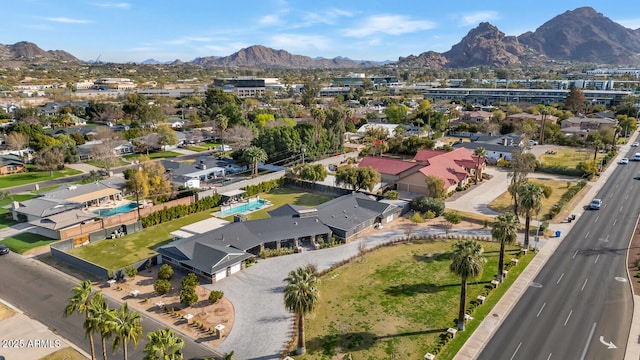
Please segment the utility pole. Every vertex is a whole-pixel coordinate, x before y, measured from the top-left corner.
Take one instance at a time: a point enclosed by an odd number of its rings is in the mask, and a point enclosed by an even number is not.
[[[302,158],[302,163],[304,166],[305,162],[305,157],[306,147],[303,143],[301,146]]]

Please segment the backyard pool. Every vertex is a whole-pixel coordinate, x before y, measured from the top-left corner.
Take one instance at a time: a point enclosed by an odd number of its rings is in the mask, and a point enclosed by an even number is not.
[[[135,209],[138,207],[138,204],[133,202],[115,208],[101,209],[94,211],[94,213],[98,215],[103,217],[107,217],[122,213],[125,213]]]
[[[240,213],[243,214],[249,213],[256,210],[261,208],[269,204],[269,202],[265,200],[259,199],[259,200],[241,204],[235,205],[221,206],[221,211],[215,214],[218,217],[226,217]]]

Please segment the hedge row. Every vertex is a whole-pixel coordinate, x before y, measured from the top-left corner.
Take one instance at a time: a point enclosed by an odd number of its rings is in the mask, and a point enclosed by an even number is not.
[[[265,193],[275,189],[279,188],[285,184],[286,178],[280,178],[276,179],[270,181],[262,182],[256,185],[249,185],[244,188],[245,192],[245,196],[254,196],[261,193]]]
[[[216,195],[203,198],[189,205],[181,205],[156,211],[146,216],[141,218],[141,221],[143,228],[160,224],[164,222],[173,220],[178,218],[220,206],[221,199],[221,195],[217,194]]]
[[[577,168],[571,168],[563,166],[547,166],[540,164],[536,168],[536,172],[539,172],[553,174],[579,177],[585,174],[583,171]]]
[[[586,186],[587,182],[582,180],[575,185],[570,187],[561,197],[558,203],[552,207],[547,215],[547,219],[550,219],[556,216],[566,205],[580,190]]]

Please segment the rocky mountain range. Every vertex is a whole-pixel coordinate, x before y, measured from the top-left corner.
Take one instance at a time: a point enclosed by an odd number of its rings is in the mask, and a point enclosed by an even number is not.
[[[456,68],[478,66],[502,67],[537,64],[547,61],[556,60],[615,65],[636,65],[640,63],[640,29],[633,30],[616,23],[590,7],[582,7],[561,14],[546,22],[534,31],[530,31],[518,36],[507,36],[496,27],[486,22],[481,23],[448,51],[443,53],[431,51],[399,58],[396,64],[401,66],[441,68]],[[313,68],[326,69],[349,68],[367,68],[380,66],[385,63],[362,60],[353,60],[343,57],[337,57],[332,59],[318,58],[292,54],[284,50],[277,50],[259,45],[253,45],[228,56],[220,57],[213,56],[196,58],[189,63],[205,66],[280,68]],[[12,45],[0,45],[0,61],[6,66],[12,63],[30,61],[81,61],[63,50],[44,51],[34,44],[27,42],[20,42]],[[150,59],[141,63],[158,64],[156,60]],[[174,60],[171,64],[182,64],[181,60]]]

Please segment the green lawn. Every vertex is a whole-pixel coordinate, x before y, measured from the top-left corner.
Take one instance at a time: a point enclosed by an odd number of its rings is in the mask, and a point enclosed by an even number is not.
[[[110,160],[112,161],[111,168],[129,165],[130,164],[124,161],[119,158],[115,159]],[[87,164],[92,165],[99,168],[103,168],[104,166],[104,162],[100,160],[91,160],[84,162]]]
[[[252,220],[266,218],[270,217],[267,212],[275,209],[285,204],[289,204],[310,207],[312,207],[333,199],[334,197],[319,193],[312,193],[290,188],[280,188],[264,194],[260,194],[261,198],[269,201],[273,204],[268,208],[264,209],[248,214],[247,219]],[[232,221],[233,217],[232,216],[226,219]]]
[[[43,236],[31,233],[25,232],[26,233],[21,233],[14,236],[5,238],[0,242],[6,244],[12,251],[17,253],[22,254],[29,250],[42,246],[48,245],[56,241],[58,241]]]
[[[558,203],[561,197],[568,189],[566,181],[553,180],[531,179],[531,182],[535,184],[544,184],[550,186],[553,190],[551,196],[547,199],[543,198],[542,205],[540,212],[541,217],[546,214],[551,210],[552,206]],[[492,201],[488,206],[490,209],[500,213],[510,211],[513,209],[513,201],[510,192],[505,192]],[[572,187],[577,182],[571,182]]]
[[[201,147],[197,146],[188,146],[184,148],[191,151],[200,152],[208,151],[208,148]]]
[[[55,171],[51,177],[49,171],[30,171],[26,173],[7,175],[0,177],[0,189],[33,183],[74,175],[83,173],[80,171],[69,168],[65,168],[59,171]]]
[[[121,238],[104,240],[95,243],[70,250],[69,253],[109,269],[114,270],[124,267],[140,260],[148,258],[157,254],[154,249],[171,241],[172,239],[170,232],[180,229],[183,226],[212,217],[210,216],[212,211],[205,211],[182,218],[145,229],[137,233],[127,235]]]
[[[167,151],[163,152],[159,152],[149,153],[149,155],[148,155],[151,160],[156,159],[169,158],[181,156],[182,154],[176,152],[170,151]],[[129,160],[137,158],[140,154],[132,154],[124,156],[125,159]]]
[[[435,241],[418,241],[408,244],[400,244],[379,249],[367,254],[362,258],[334,270],[322,277],[319,285],[320,295],[319,306],[305,323],[307,354],[296,359],[329,359],[340,353],[350,353],[354,359],[422,359],[425,353],[434,351],[441,335],[445,333],[448,327],[456,327],[460,292],[460,279],[449,272],[451,242]],[[465,331],[460,332],[436,358],[441,359],[451,359],[465,341],[532,258],[532,253],[521,258],[517,266],[510,269],[508,277],[500,287],[490,292],[484,305],[477,307],[472,315],[474,319],[468,322]],[[482,242],[487,260],[482,277],[477,280],[469,279],[466,300],[470,302],[489,287],[497,270],[499,243]],[[507,262],[520,250],[515,245],[507,248]]]
[[[594,149],[585,149],[561,147],[562,148],[553,148],[550,150],[557,153],[553,155],[547,154],[540,155],[540,159],[541,163],[546,166],[559,166],[571,168],[575,168],[581,162],[585,162],[594,159]],[[596,159],[598,164],[606,154],[604,153],[598,153]]]
[[[14,200],[19,202],[28,200],[33,198],[37,195],[25,194],[13,194],[15,195],[10,195],[4,199],[0,200],[0,229],[5,228],[16,223],[12,218],[10,210],[6,207],[10,205]]]

